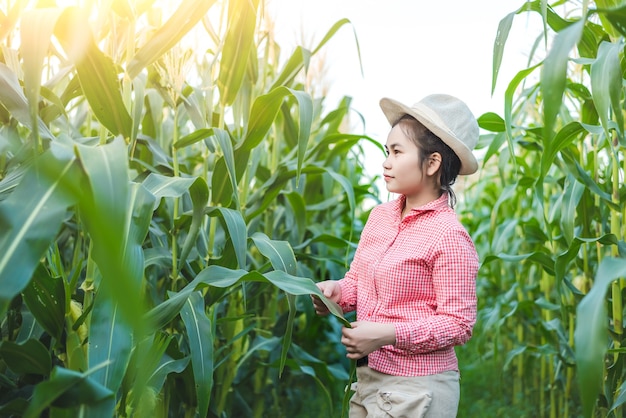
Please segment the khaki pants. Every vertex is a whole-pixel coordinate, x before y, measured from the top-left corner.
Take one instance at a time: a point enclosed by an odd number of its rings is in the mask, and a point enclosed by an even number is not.
[[[350,401],[349,418],[453,418],[457,415],[460,393],[459,373],[455,371],[450,371],[435,375],[411,377],[387,375],[365,367],[357,367],[357,381],[352,388],[355,392]]]

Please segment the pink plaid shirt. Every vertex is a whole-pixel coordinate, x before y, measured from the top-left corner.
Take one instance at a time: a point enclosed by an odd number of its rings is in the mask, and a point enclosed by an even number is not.
[[[339,304],[345,312],[357,310],[357,320],[395,324],[396,344],[383,347],[369,355],[369,367],[383,373],[400,376],[423,376],[459,369],[454,346],[466,343],[471,336],[476,319],[476,278],[479,262],[473,242],[457,218],[453,209],[448,206],[448,196],[445,192],[440,198],[412,211],[401,221],[401,215],[405,197],[379,205],[371,211],[349,270],[340,282],[342,298]]]

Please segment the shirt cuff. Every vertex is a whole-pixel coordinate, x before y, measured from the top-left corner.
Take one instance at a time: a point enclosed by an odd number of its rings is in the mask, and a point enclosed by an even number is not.
[[[395,323],[395,336],[396,340],[395,347],[398,349],[406,351],[410,351],[411,347],[411,340],[410,336],[411,334],[411,330],[408,323]]]
[[[344,313],[350,312],[355,310],[356,304],[351,301],[352,298],[348,295],[351,295],[353,290],[346,281],[342,279],[338,281],[339,285],[341,289],[341,298],[338,304],[342,309]]]

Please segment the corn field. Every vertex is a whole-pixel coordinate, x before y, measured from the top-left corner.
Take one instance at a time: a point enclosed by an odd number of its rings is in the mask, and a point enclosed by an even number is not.
[[[343,278],[372,204],[380,200],[374,175],[365,171],[363,143],[380,144],[356,130],[350,96],[328,104],[315,61],[337,32],[351,26],[346,18],[333,24],[319,43],[281,51],[264,1],[158,0],[31,1],[2,0],[0,12],[0,416],[177,417],[345,417],[345,391],[353,368],[340,341],[341,315],[317,318],[310,302],[317,281]],[[536,1],[522,2],[494,28],[494,83],[507,83],[502,116],[495,111],[480,115],[482,168],[460,191],[459,215],[475,241],[482,262],[478,277],[479,317],[472,341],[458,349],[462,375],[460,416],[545,417],[622,417],[626,398],[623,302],[626,284],[624,114],[626,3],[619,1]],[[537,14],[545,22],[527,62],[512,80],[497,79],[513,20]]]

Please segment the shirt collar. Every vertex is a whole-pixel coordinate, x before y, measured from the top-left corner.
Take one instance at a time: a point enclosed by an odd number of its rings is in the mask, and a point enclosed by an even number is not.
[[[448,199],[448,193],[443,193],[439,198],[432,201],[420,207],[411,209],[408,215],[409,216],[420,213],[430,211],[440,211],[449,208]],[[396,209],[400,214],[404,207],[406,200],[406,195],[401,195],[396,201]]]

